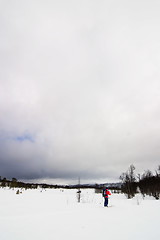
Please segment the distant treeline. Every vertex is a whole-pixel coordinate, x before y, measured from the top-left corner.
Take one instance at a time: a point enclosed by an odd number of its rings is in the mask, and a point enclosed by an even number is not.
[[[18,188],[31,189],[37,189],[38,187],[46,189],[44,188],[56,188],[60,187],[57,185],[45,184],[41,183],[43,184],[31,183],[26,183],[19,181],[18,182],[16,178],[12,178],[12,180],[8,180],[5,178],[1,178],[0,176],[0,187]]]
[[[120,178],[122,182],[122,189],[121,187],[122,192],[126,194],[128,198],[130,198],[134,197],[136,193],[140,192],[143,196],[147,195],[152,196],[156,199],[160,199],[160,167],[159,165],[157,169],[154,174],[149,170],[145,171],[142,175],[138,174],[139,175],[135,175],[135,169],[134,165],[130,165],[130,166],[127,172],[121,174]]]
[[[46,184],[42,183],[41,184],[35,183],[26,183],[19,181],[15,178],[12,178],[12,180],[7,180],[5,177],[3,178],[2,179],[0,175],[0,187],[18,188],[25,189],[37,189],[38,187],[44,189],[55,189],[59,188],[68,189],[75,189],[79,188],[84,189],[89,188],[96,189],[100,189],[102,190],[107,184],[85,184],[67,185],[59,185],[55,184],[55,185],[50,184]],[[121,184],[119,183],[117,184],[108,184],[108,186],[111,190],[120,190],[121,188]]]
[[[96,193],[97,192],[102,192],[102,189],[105,187],[109,188],[110,190],[114,190],[119,192],[119,190],[126,194],[128,198],[130,198],[134,197],[136,193],[140,193],[144,196],[147,195],[152,196],[156,199],[160,199],[160,167],[159,165],[157,169],[154,174],[149,170],[145,171],[142,175],[138,174],[139,175],[135,175],[135,169],[134,165],[130,165],[129,169],[124,173],[121,174],[120,178],[122,183],[91,184],[87,184],[65,185],[56,185],[48,184],[40,183],[42,184],[32,183],[26,183],[19,181],[15,178],[12,178],[12,180],[8,180],[5,178],[1,178],[0,176],[0,187],[18,188],[25,189],[38,189],[36,188],[47,189],[47,188],[54,189],[60,188],[67,189],[77,189],[88,188],[97,189]]]

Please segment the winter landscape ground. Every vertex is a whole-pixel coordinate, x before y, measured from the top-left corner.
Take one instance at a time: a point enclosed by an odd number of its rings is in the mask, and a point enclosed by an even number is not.
[[[16,194],[16,190],[5,188],[0,190],[0,240],[52,240],[50,239],[60,240],[64,239],[71,240],[93,239],[128,240],[143,240],[160,239],[159,222],[160,224],[160,201],[147,197],[144,200],[141,195],[136,195],[136,197],[129,200],[122,194],[112,194],[109,200],[109,208],[103,208],[103,199],[101,194],[96,194],[93,189],[86,189],[82,190],[80,203],[77,202],[76,190],[48,189],[46,191],[39,189],[22,191],[22,194]]]

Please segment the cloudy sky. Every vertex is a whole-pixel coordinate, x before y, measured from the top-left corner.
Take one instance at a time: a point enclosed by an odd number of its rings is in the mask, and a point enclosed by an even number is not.
[[[160,163],[160,27],[160,0],[154,0],[80,0],[0,0],[0,176],[9,178],[14,177],[21,179],[75,179],[79,178],[96,181],[103,179],[113,179],[118,180],[120,174],[128,169],[130,164],[135,164],[138,173],[148,169],[155,170]]]

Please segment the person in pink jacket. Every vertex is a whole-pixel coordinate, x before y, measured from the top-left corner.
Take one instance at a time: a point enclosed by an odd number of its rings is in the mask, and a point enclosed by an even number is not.
[[[104,207],[108,207],[108,195],[112,195],[111,194],[108,190],[107,188],[103,190],[104,202]]]

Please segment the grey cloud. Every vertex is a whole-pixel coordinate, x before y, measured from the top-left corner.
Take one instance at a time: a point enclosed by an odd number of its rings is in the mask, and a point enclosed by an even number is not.
[[[136,1],[132,2],[124,1],[62,1],[28,1],[18,0],[13,2],[7,1],[0,1],[0,63],[1,67],[0,76],[0,146],[1,152],[0,163],[1,175],[11,176],[22,178],[70,178],[78,176],[85,178],[97,179],[103,177],[117,178],[131,163],[136,164],[138,172],[148,168],[154,170],[159,163],[160,109],[160,100],[159,96],[160,84],[159,80],[160,74],[160,53],[159,46],[160,38],[159,29],[160,19],[159,15],[160,5],[158,1]],[[35,141],[29,141],[23,137],[26,132]],[[17,141],[18,137],[24,141]]]

